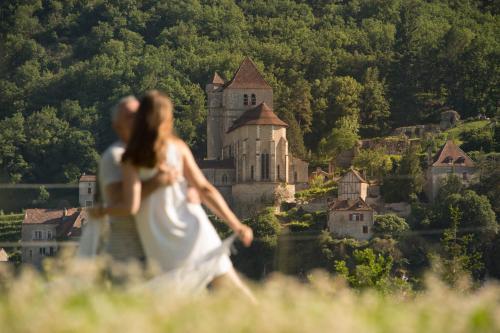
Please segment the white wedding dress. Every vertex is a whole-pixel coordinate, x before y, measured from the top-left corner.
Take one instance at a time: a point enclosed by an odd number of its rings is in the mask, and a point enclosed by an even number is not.
[[[149,263],[158,265],[165,274],[156,278],[151,282],[156,285],[162,283],[174,288],[181,287],[186,293],[204,287],[215,277],[228,272],[232,266],[229,256],[229,249],[234,237],[230,238],[222,243],[217,233],[201,205],[187,202],[187,181],[181,176],[170,186],[163,187],[158,189],[141,202],[141,207],[135,218],[139,234],[146,257]],[[167,145],[166,161],[169,166],[175,168],[182,176],[183,172],[182,154],[173,142]],[[140,168],[139,173],[141,181],[148,180],[156,174],[159,170]]]

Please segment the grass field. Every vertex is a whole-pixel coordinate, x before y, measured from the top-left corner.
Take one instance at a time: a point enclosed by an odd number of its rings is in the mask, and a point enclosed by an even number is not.
[[[463,132],[474,129],[479,128],[483,128],[489,124],[491,122],[488,120],[475,120],[477,121],[472,121],[461,123],[456,127],[450,129],[444,132],[450,137],[457,140],[457,143],[461,144],[462,142],[460,139],[460,134]]]
[[[51,286],[32,273],[26,273],[16,278],[8,277],[4,274],[1,278],[3,290],[0,294],[0,331],[13,333],[46,332],[121,332],[263,332],[358,332],[402,333],[411,332],[434,333],[454,332],[500,332],[500,287],[495,285],[489,285],[473,291],[450,290],[437,281],[430,278],[425,291],[409,295],[402,294],[382,295],[371,291],[357,292],[348,288],[338,280],[333,280],[320,273],[313,273],[310,284],[302,284],[284,277],[275,277],[253,288],[260,302],[256,307],[234,292],[207,293],[193,298],[178,298],[167,292],[136,292],[126,288],[112,289],[104,283],[90,284],[80,271],[65,277],[53,277]]]

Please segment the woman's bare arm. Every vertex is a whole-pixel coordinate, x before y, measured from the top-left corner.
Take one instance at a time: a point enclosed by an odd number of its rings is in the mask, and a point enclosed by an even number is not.
[[[249,227],[241,223],[239,220],[229,207],[224,199],[217,189],[207,180],[199,168],[188,146],[180,140],[177,140],[178,147],[181,149],[183,158],[183,172],[188,182],[198,190],[202,201],[210,210],[227,223],[229,227],[239,235],[244,245],[249,246],[253,239],[253,233]]]
[[[108,215],[115,216],[127,216],[136,214],[140,208],[141,196],[141,182],[136,168],[126,162],[122,167],[123,178],[121,183],[122,187],[121,189],[122,195],[121,200],[113,203],[107,207],[97,207],[90,211],[91,215],[96,216]]]

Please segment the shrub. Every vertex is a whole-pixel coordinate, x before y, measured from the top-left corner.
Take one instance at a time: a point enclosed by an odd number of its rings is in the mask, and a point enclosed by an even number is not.
[[[405,231],[409,230],[409,226],[406,222],[405,219],[398,216],[394,214],[388,214],[384,215],[379,215],[375,217],[374,228],[375,235],[379,235],[385,237],[391,237],[396,238],[400,236]]]
[[[288,224],[289,229],[293,232],[297,232],[309,230],[310,226],[308,223],[299,221],[294,221]]]

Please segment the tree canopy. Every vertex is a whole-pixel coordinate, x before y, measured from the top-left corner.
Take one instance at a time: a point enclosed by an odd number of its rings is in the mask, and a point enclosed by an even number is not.
[[[93,0],[23,1],[7,0],[0,3],[0,127],[3,146],[0,150],[1,178],[7,181],[74,181],[81,172],[95,172],[97,154],[115,138],[109,128],[109,109],[119,98],[129,94],[139,95],[149,88],[163,89],[174,99],[177,133],[189,143],[199,157],[204,157],[206,108],[203,88],[215,70],[228,80],[245,55],[251,56],[275,91],[275,112],[289,123],[290,148],[293,154],[303,157],[308,151],[317,152],[322,138],[332,138],[323,147],[338,149],[336,139],[349,135],[343,144],[348,146],[360,136],[381,135],[393,126],[425,122],[436,118],[440,106],[452,107],[465,117],[481,114],[492,116],[497,112],[499,57],[498,17],[491,6],[485,6],[483,1],[374,1],[241,1]]]

